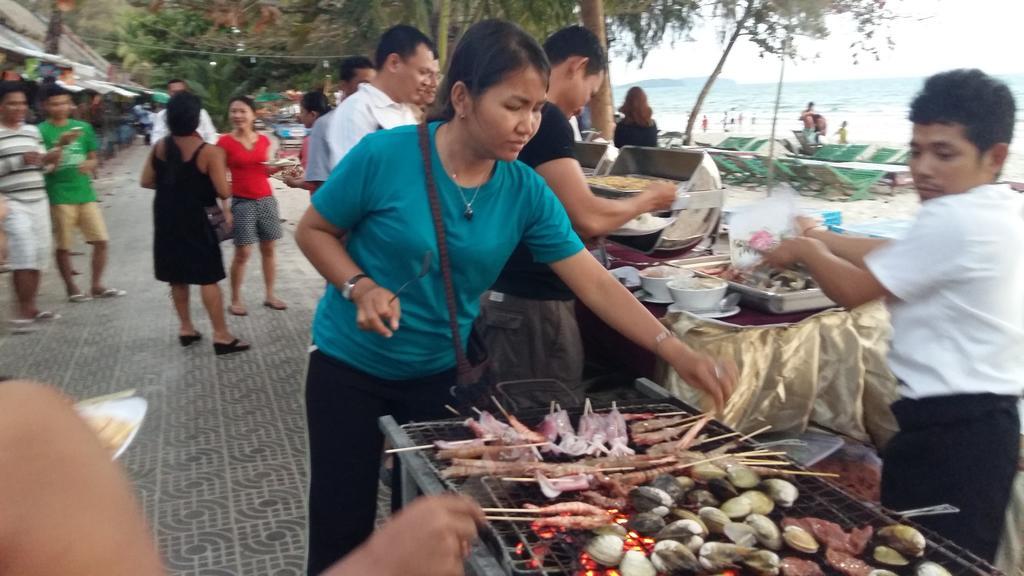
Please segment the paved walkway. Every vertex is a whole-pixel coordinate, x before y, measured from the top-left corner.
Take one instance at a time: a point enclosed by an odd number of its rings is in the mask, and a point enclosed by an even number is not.
[[[250,263],[245,287],[250,314],[246,318],[228,317],[232,331],[254,343],[252,352],[215,358],[209,338],[211,328],[194,290],[192,312],[205,341],[184,350],[177,343],[177,323],[166,286],[153,280],[151,191],[139,189],[137,182],[148,149],[137,145],[105,165],[96,184],[112,239],[107,284],[129,291],[124,299],[68,304],[55,269],[46,271],[41,306],[59,311],[64,317],[31,335],[8,335],[5,328],[11,291],[9,278],[0,275],[0,373],[33,378],[56,385],[77,399],[133,388],[149,402],[149,413],[139,435],[122,460],[136,486],[171,573],[186,575],[299,575],[303,569],[305,530],[306,439],[301,387],[312,312],[324,284],[296,247],[293,237],[295,223],[309,202],[305,191],[278,189],[287,234],[279,244],[278,271],[279,296],[290,305],[285,313],[262,308],[262,278],[257,255]],[[88,255],[74,257],[83,287],[87,287],[89,259]],[[225,263],[232,250],[225,244]]]

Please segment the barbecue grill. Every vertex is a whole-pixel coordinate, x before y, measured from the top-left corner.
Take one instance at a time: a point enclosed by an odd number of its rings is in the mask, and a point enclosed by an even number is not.
[[[580,532],[533,528],[529,523],[495,521],[484,530],[467,563],[467,573],[481,575],[586,575],[618,574],[588,564],[583,549],[587,538]],[[887,510],[881,510],[861,502],[833,484],[816,477],[791,476],[786,479],[798,487],[800,496],[791,508],[777,509],[770,516],[777,522],[783,517],[814,517],[835,522],[847,530],[870,524],[877,529],[886,525],[899,523],[915,526],[928,540],[924,558],[942,565],[955,576],[1002,574],[993,567],[964,549],[928,530]],[[434,458],[431,450],[400,452],[399,472],[405,503],[421,493],[458,492],[472,497],[484,507],[503,508],[519,508],[528,503],[543,503],[544,499],[535,484],[508,482],[496,477],[442,479],[440,473],[446,464]],[[391,416],[380,419],[381,430],[396,448],[429,444],[437,440],[451,441],[471,438],[472,434],[460,418],[438,421],[412,423],[399,426]],[[648,380],[638,379],[635,387],[649,399],[618,402],[618,408],[624,412],[700,412]],[[516,415],[531,427],[546,415],[546,410],[527,410]],[[733,431],[718,422],[710,422],[705,429],[708,434],[716,436]],[[826,575],[842,575],[824,563],[824,548],[815,557]],[[709,451],[731,440],[722,440],[702,445],[702,450]],[[742,442],[743,447],[758,448],[756,440]],[[557,501],[572,501],[570,494],[561,496]],[[582,412],[577,408],[572,415],[575,421]]]

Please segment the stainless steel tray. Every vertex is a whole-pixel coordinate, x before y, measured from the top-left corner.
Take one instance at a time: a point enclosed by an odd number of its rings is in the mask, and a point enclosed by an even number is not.
[[[627,190],[605,186],[599,184],[593,183],[588,180],[588,184],[594,194],[603,197],[613,199],[619,199],[631,197],[640,193],[642,189],[629,189]],[[650,181],[664,181],[678,186],[680,182],[674,180],[638,174],[626,174],[622,176]]]
[[[819,289],[811,289],[785,293],[777,293],[763,290],[732,281],[728,281],[731,290],[741,293],[741,302],[751,307],[768,313],[781,314],[825,309],[838,306],[830,299]]]

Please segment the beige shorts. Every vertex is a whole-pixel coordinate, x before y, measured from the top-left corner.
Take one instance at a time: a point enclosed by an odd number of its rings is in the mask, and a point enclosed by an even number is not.
[[[80,230],[85,241],[89,243],[109,241],[107,229],[102,215],[96,201],[82,204],[56,204],[51,206],[51,211],[55,241],[57,250],[71,250],[74,244],[74,229]]]
[[[8,216],[0,222],[7,235],[7,263],[12,270],[44,270],[51,257],[50,205],[46,197],[36,200],[29,201],[7,200]]]

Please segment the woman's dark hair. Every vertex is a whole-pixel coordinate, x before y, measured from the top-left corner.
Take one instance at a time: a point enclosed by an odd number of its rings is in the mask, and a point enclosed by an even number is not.
[[[382,34],[375,52],[375,65],[378,70],[382,69],[388,58],[391,54],[397,54],[403,61],[415,54],[419,46],[423,45],[436,55],[436,49],[433,42],[425,34],[415,27],[407,25],[396,25],[386,31]]]
[[[506,75],[531,67],[542,75],[546,85],[550,72],[550,65],[543,50],[536,40],[515,24],[505,21],[492,19],[479,22],[468,29],[458,44],[452,56],[440,95],[440,119],[451,120],[456,115],[451,100],[451,91],[456,83],[461,82],[466,86],[471,96],[477,97],[501,82]]]
[[[624,116],[623,123],[644,127],[648,127],[653,125],[653,112],[649,105],[647,96],[643,89],[638,86],[634,86],[628,90],[623,104],[619,110]]]
[[[306,111],[316,113],[319,118],[329,111],[330,107],[327,99],[323,92],[314,90],[306,93],[302,97],[300,105]]]
[[[926,80],[923,88],[917,95],[911,105],[909,120],[915,124],[959,124],[964,126],[966,138],[983,153],[998,143],[1011,143],[1014,134],[1016,105],[1013,95],[1005,83],[977,69],[959,69],[933,75]]]
[[[247,106],[255,113],[256,109],[256,105],[254,100],[248,96],[240,95],[231,98],[228,103],[229,107],[236,102],[241,102]]]
[[[199,125],[202,106],[201,99],[196,95],[186,92],[182,92],[171,97],[167,105],[166,118],[168,129],[172,135],[181,137],[190,135],[196,131]]]
[[[607,68],[607,57],[606,52],[597,36],[588,29],[578,25],[574,25],[562,29],[549,36],[542,46],[552,67],[556,66],[574,56],[588,58],[586,69],[586,75],[591,76],[604,72]]]

